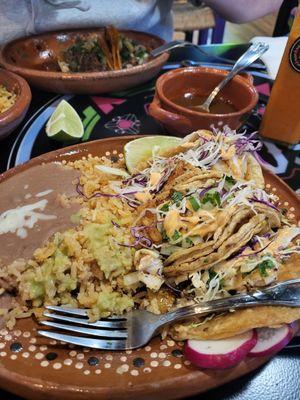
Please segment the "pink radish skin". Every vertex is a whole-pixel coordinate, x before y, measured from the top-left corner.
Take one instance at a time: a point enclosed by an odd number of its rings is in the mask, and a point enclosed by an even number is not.
[[[275,353],[279,351],[288,344],[293,337],[294,333],[292,325],[285,325],[279,328],[263,328],[257,329],[257,342],[248,355],[254,357],[261,357],[270,355]]]
[[[188,360],[197,367],[209,369],[224,369],[232,367],[242,361],[252,348],[256,345],[257,339],[257,335],[255,330],[249,331],[231,338],[220,340],[188,340],[185,347],[185,355]]]

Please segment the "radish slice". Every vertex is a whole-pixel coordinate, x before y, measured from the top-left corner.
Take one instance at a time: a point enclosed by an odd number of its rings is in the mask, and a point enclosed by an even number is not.
[[[219,369],[223,369],[231,367],[239,363],[249,352],[256,344],[257,340],[257,335],[255,330],[249,331],[231,338],[220,340],[188,340],[185,349],[185,357],[193,364],[202,368]]]
[[[258,339],[256,344],[249,353],[249,356],[267,356],[279,351],[285,346],[287,345],[292,338],[294,333],[291,325],[285,325],[279,328],[264,328],[256,329]]]

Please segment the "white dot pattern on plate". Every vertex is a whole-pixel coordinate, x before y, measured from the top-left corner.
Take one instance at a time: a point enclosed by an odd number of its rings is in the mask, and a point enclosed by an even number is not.
[[[49,364],[50,363],[46,360],[44,360],[40,363],[41,367],[47,367]]]
[[[139,375],[139,371],[134,369],[135,370],[131,370],[130,372],[132,376],[138,376]]]
[[[128,375],[124,379],[131,379],[131,383],[135,381],[134,377],[138,377],[143,374],[160,373],[168,374],[167,369],[171,368],[179,374],[182,373],[181,370],[187,370],[191,363],[185,359],[182,353],[184,342],[176,342],[169,337],[165,339],[160,343],[155,341],[156,339],[145,347],[134,351],[130,350],[120,353],[98,352],[100,351],[87,348],[79,348],[73,345],[66,345],[66,351],[56,350],[55,346],[60,346],[62,342],[54,340],[46,341],[47,345],[36,338],[36,329],[29,331],[24,331],[17,329],[10,331],[3,329],[0,332],[0,357],[8,357],[12,360],[17,360],[24,363],[29,362],[34,362],[44,369],[48,368],[55,372],[56,370],[58,375],[64,367],[71,374],[79,374],[83,376],[95,376],[102,375],[104,382],[112,373],[122,375]],[[289,207],[289,202],[282,199],[275,204],[287,208],[287,217],[294,218],[296,213],[295,207]],[[20,353],[12,352],[17,350],[9,350],[9,344],[2,341],[10,342],[11,340],[22,343],[22,348]],[[98,157],[98,160],[113,156],[123,159],[123,154],[118,154],[117,150],[106,151],[106,157]],[[277,194],[278,190],[269,184],[265,185],[275,198]],[[182,355],[179,358],[175,356],[175,352]]]
[[[39,360],[41,360],[44,356],[44,354],[40,352],[39,352],[35,354],[35,358]]]
[[[174,369],[180,369],[182,366],[182,364],[175,364],[174,367]]]

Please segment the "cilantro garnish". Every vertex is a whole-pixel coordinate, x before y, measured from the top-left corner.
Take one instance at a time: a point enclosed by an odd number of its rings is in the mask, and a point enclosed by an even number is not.
[[[219,193],[217,190],[213,190],[206,193],[201,200],[201,201],[203,204],[210,203],[214,206],[220,206],[221,204],[221,198]]]
[[[176,230],[175,231],[172,237],[172,241],[177,241],[181,236],[180,232]]]
[[[184,197],[182,192],[176,191],[171,195],[171,199],[175,204],[176,202],[176,205],[182,201]]]
[[[188,237],[186,237],[185,240],[188,245],[193,246],[194,244],[192,240]]]
[[[200,204],[198,200],[194,197],[189,197],[188,199],[194,211],[198,211],[200,208]]]
[[[169,240],[168,236],[167,235],[165,230],[163,229],[162,228],[161,235],[163,240]]]
[[[232,176],[226,175],[225,180],[225,182],[231,185],[234,185],[236,182],[234,178]]]
[[[274,262],[272,260],[268,259],[263,261],[257,266],[259,271],[259,272],[262,277],[267,277],[268,275],[267,269],[273,269],[275,266]]]
[[[164,204],[160,207],[160,211],[166,212],[169,211],[169,205],[170,204],[166,203]]]
[[[217,274],[212,268],[208,270],[209,276],[209,283]]]

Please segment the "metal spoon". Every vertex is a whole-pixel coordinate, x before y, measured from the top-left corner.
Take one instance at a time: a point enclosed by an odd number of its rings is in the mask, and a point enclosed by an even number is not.
[[[246,52],[238,59],[229,73],[213,90],[206,100],[202,104],[197,106],[193,106],[193,110],[194,109],[198,108],[200,112],[202,110],[209,113],[209,109],[211,104],[222,88],[238,73],[242,70],[250,65],[255,61],[263,54],[268,50],[269,46],[264,43],[259,42],[250,46]]]

